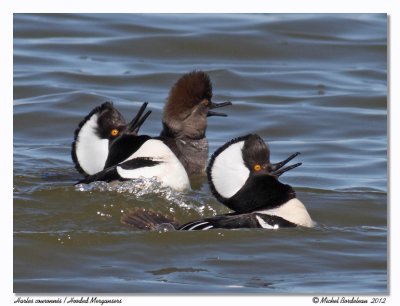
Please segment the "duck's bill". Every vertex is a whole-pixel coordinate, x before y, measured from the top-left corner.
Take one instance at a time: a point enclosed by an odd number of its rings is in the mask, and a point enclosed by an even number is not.
[[[301,163],[297,163],[293,165],[292,165],[282,168],[279,170],[272,173],[272,175],[276,176],[277,177],[278,177],[284,173],[293,169],[303,164]]]
[[[300,152],[297,152],[293,154],[286,159],[280,162],[271,165],[271,171],[276,171],[280,169],[290,161],[299,155],[300,155]]]
[[[207,116],[209,117],[212,116],[217,116],[226,117],[227,115],[223,113],[212,111],[212,109],[214,109],[231,105],[233,104],[229,101],[227,101],[225,102],[217,103],[211,102],[210,109],[208,112]]]
[[[301,153],[299,152],[297,152],[293,154],[286,159],[278,163],[274,164],[271,165],[271,174],[277,177],[278,177],[284,173],[293,169],[303,164],[301,163],[296,163],[296,164],[285,167],[284,166],[290,161],[296,157]]]
[[[140,128],[151,113],[151,110],[147,111],[143,116],[143,114],[148,104],[148,102],[145,102],[141,107],[136,115],[132,120],[127,126],[125,130],[125,133],[134,134],[138,134]]]

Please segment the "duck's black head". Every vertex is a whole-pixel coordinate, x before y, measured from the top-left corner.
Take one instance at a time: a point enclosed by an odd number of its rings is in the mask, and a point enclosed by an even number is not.
[[[144,103],[135,117],[128,125],[123,116],[114,106],[112,102],[106,102],[95,108],[80,122],[78,127],[75,131],[71,154],[76,168],[79,172],[85,175],[91,175],[103,170],[110,150],[115,143],[120,139],[126,135],[137,135],[141,126],[151,112],[149,110],[143,117],[142,115],[148,103]]]
[[[164,109],[163,120],[164,129],[161,136],[178,137],[187,137],[191,139],[202,139],[205,135],[207,124],[207,117],[214,116],[227,116],[224,114],[213,111],[213,109],[229,105],[231,105],[231,102],[214,103],[212,100],[212,85],[209,77],[204,71],[194,71],[184,75],[175,83],[171,89]]]
[[[295,197],[295,193],[291,186],[281,183],[279,178],[283,173],[301,165],[300,163],[285,167],[286,163],[301,153],[295,153],[285,160],[275,164],[270,163],[270,151],[268,145],[257,135],[252,134],[231,140],[216,151],[213,155],[208,165],[207,172],[210,187],[214,195],[218,200],[231,209],[239,213],[244,213],[262,209],[277,207],[285,203],[289,200]]]

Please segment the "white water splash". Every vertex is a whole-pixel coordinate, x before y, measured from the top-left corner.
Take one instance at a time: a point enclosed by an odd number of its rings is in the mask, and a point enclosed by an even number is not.
[[[151,178],[142,178],[121,182],[114,182],[108,183],[99,181],[88,184],[79,184],[75,186],[76,191],[87,192],[97,191],[104,192],[109,192],[126,193],[134,195],[137,199],[145,199],[149,196],[154,195],[162,198],[186,210],[193,210],[202,215],[206,212],[213,215],[217,214],[217,211],[210,205],[205,203],[209,201],[210,197],[206,197],[194,192],[184,192],[186,193],[179,192],[168,187],[163,187],[156,177]],[[176,208],[172,206],[169,209],[171,213],[174,213]]]
[[[155,178],[140,178],[122,182],[111,182],[109,183],[101,181],[97,181],[89,184],[79,184],[75,186],[77,191],[91,191],[110,192],[115,191],[119,193],[129,193],[134,194],[138,197],[149,194],[155,193],[159,193],[168,188],[162,187],[159,181]]]

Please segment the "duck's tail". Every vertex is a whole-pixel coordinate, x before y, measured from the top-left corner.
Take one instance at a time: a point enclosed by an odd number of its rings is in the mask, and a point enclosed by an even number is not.
[[[124,224],[132,227],[139,230],[173,230],[177,229],[180,225],[178,221],[174,218],[170,216],[162,214],[164,213],[158,212],[151,209],[136,208],[129,211],[121,217],[121,222]]]

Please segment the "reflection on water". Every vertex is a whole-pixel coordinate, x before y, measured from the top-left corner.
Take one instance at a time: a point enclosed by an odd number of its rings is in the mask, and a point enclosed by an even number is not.
[[[387,293],[387,54],[387,19],[385,14],[278,14],[264,15],[228,14],[224,15],[68,14],[15,14],[14,19],[14,292],[118,292],[291,293]],[[278,231],[246,230],[218,230],[195,233],[134,231],[120,223],[121,214],[135,207],[149,208],[173,215],[182,222],[228,212],[211,194],[204,177],[191,178],[192,191],[184,194],[161,188],[152,181],[129,182],[114,186],[102,183],[73,186],[81,177],[74,168],[70,155],[73,132],[83,117],[94,107],[107,100],[113,101],[126,118],[131,118],[143,101],[148,101],[152,113],[142,128],[141,133],[154,136],[160,133],[163,106],[170,87],[181,75],[195,69],[205,70],[213,81],[214,101],[233,101],[226,118],[210,117],[207,132],[211,152],[228,140],[247,133],[257,133],[270,145],[272,163],[298,151],[302,153],[298,158],[304,165],[282,177],[282,181],[293,186],[317,223],[314,229],[282,229]]]

